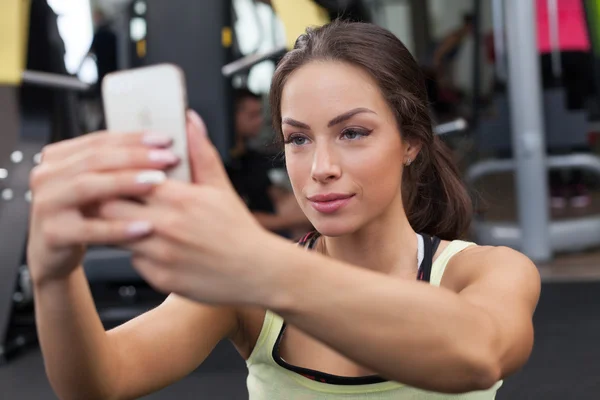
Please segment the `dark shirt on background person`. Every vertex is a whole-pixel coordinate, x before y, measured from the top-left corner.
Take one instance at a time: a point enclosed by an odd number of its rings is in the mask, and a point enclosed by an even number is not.
[[[253,150],[246,150],[244,153],[232,159],[227,166],[227,172],[236,190],[251,211],[263,212],[273,214],[277,211],[270,196],[269,191],[273,185],[269,177],[268,173],[271,168],[272,164],[267,156]]]
[[[93,15],[95,30],[91,46],[89,51],[95,55],[98,74],[97,86],[98,90],[104,77],[108,74],[118,69],[118,41],[116,33],[112,30],[104,14],[99,10],[95,10]]]

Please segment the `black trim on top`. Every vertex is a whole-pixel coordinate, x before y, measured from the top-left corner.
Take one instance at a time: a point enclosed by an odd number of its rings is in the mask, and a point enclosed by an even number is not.
[[[366,385],[387,382],[388,380],[378,375],[374,375],[361,377],[346,377],[334,375],[306,368],[296,366],[288,363],[282,359],[280,352],[280,348],[286,328],[286,323],[284,322],[278,336],[272,351],[272,357],[277,364],[283,368],[315,381],[327,384],[338,385]],[[440,239],[436,237],[432,237],[422,234],[424,245],[424,256],[423,260],[419,266],[417,277],[418,280],[428,282],[430,281],[434,255],[440,243]],[[305,247],[308,244],[307,248],[313,250],[320,235],[316,231],[305,236],[298,244]]]
[[[428,235],[424,234],[420,234],[423,238],[424,246],[424,257],[422,263],[419,267],[419,281],[430,282],[431,275],[433,263],[433,259],[435,252],[433,248],[432,238]]]
[[[272,356],[275,362],[280,366],[286,369],[299,374],[309,379],[323,383],[337,385],[365,385],[386,382],[387,380],[377,375],[361,377],[344,377],[330,374],[306,368],[295,366],[288,363],[281,358],[280,351],[281,342],[287,325],[284,323],[281,329],[272,352]]]

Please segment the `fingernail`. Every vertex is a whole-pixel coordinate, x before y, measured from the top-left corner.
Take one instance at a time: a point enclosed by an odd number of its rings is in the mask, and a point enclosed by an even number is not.
[[[153,133],[146,133],[143,138],[143,144],[150,146],[161,146],[159,147],[166,146],[172,144],[172,138],[168,135]]]
[[[206,133],[206,129],[204,124],[201,118],[195,111],[190,109],[187,114],[190,119],[191,123],[202,133],[204,134]]]
[[[153,150],[149,152],[149,157],[150,161],[160,163],[164,163],[171,164],[176,163],[179,159],[175,154],[170,151],[166,150]]]
[[[137,222],[130,223],[127,228],[127,233],[132,236],[143,236],[148,234],[151,233],[151,232],[153,228],[151,223],[144,221],[135,221]]]
[[[151,170],[153,171],[144,171],[137,175],[136,180],[137,183],[145,185],[154,185],[162,183],[166,180],[166,174],[162,171],[157,171]]]

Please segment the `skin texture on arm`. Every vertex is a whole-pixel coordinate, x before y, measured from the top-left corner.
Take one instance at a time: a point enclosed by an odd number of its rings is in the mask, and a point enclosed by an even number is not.
[[[82,268],[78,268],[66,281],[45,283],[36,287],[36,320],[47,373],[53,388],[61,399],[134,399],[167,386],[193,371],[207,356],[217,343],[223,338],[233,336],[237,329],[237,316],[232,309],[206,306],[172,295],[159,307],[108,332],[104,329],[96,311]]]
[[[388,378],[416,387],[439,392],[460,393],[489,388],[499,380],[520,368],[529,357],[533,343],[532,316],[539,296],[540,282],[536,268],[527,258],[507,248],[470,248],[455,256],[449,264],[443,288],[438,288],[411,281],[405,281],[351,266],[313,254],[295,251],[285,258],[290,266],[268,286],[281,288],[274,296],[264,302],[288,322],[356,362]],[[277,259],[283,256],[277,252]]]
[[[486,389],[521,366],[531,350],[533,328],[531,318],[537,302],[540,284],[537,270],[526,257],[506,248],[469,248],[451,259],[441,288],[369,270],[377,266],[366,263],[343,262],[306,251],[261,229],[228,182],[216,151],[205,136],[189,135],[189,140],[199,152],[192,157],[199,184],[192,186],[170,180],[155,188],[146,205],[115,201],[101,208],[100,215],[107,220],[119,220],[125,217],[148,221],[154,228],[153,235],[127,246],[135,254],[133,265],[152,285],[164,292],[172,292],[200,302],[263,307],[275,311],[289,323],[357,363],[388,378],[416,387],[433,391],[455,393]],[[340,158],[347,155],[355,166],[358,151],[368,159],[370,150],[379,153],[388,147],[390,152],[402,152],[399,143],[381,142],[360,140],[356,146],[349,135],[331,135],[319,143],[314,156],[309,152],[299,151],[297,161],[308,182],[329,183],[341,179]],[[402,217],[396,214],[374,252],[364,248],[365,253],[379,254],[386,240],[393,245],[386,264],[398,259],[398,244],[407,241],[386,239],[399,230]],[[397,175],[370,174],[382,177],[375,181],[365,175],[364,181],[382,186],[383,176],[390,181],[390,193],[397,195]],[[345,226],[321,224],[334,234],[321,233],[329,239]],[[407,222],[405,237],[415,237]],[[363,192],[348,184],[347,192]],[[361,177],[362,165],[361,170],[353,170],[355,179]],[[372,210],[373,199],[363,210]],[[381,203],[390,197],[380,193]],[[406,263],[404,272],[410,272],[410,263]],[[400,202],[396,202],[397,210],[403,211]],[[360,97],[364,99],[366,90],[361,90]],[[316,165],[312,172],[306,165]],[[354,249],[346,247],[345,254]]]
[[[238,332],[238,321],[236,312],[233,308],[209,306],[194,302],[172,294],[161,306],[131,321],[108,332],[108,338],[118,358],[119,378],[116,390],[119,399],[136,399],[166,387],[185,377],[199,366],[222,339],[235,337]]]
[[[63,280],[35,284],[35,302],[36,326],[43,355],[46,373],[54,392],[62,399],[111,399],[115,392],[117,377],[115,366],[119,362],[113,357],[115,353],[106,337],[105,331],[96,310],[82,267],[78,267],[70,276]]]

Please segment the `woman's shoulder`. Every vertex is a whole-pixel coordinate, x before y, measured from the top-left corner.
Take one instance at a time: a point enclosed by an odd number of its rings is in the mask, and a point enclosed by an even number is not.
[[[459,240],[453,241],[443,241],[440,245],[437,256],[449,255],[447,261],[446,272],[443,277],[442,286],[460,291],[476,280],[491,274],[498,278],[505,275],[510,276],[523,275],[538,279],[539,275],[536,267],[528,257],[514,249],[502,246],[493,246],[481,245],[471,242]]]

